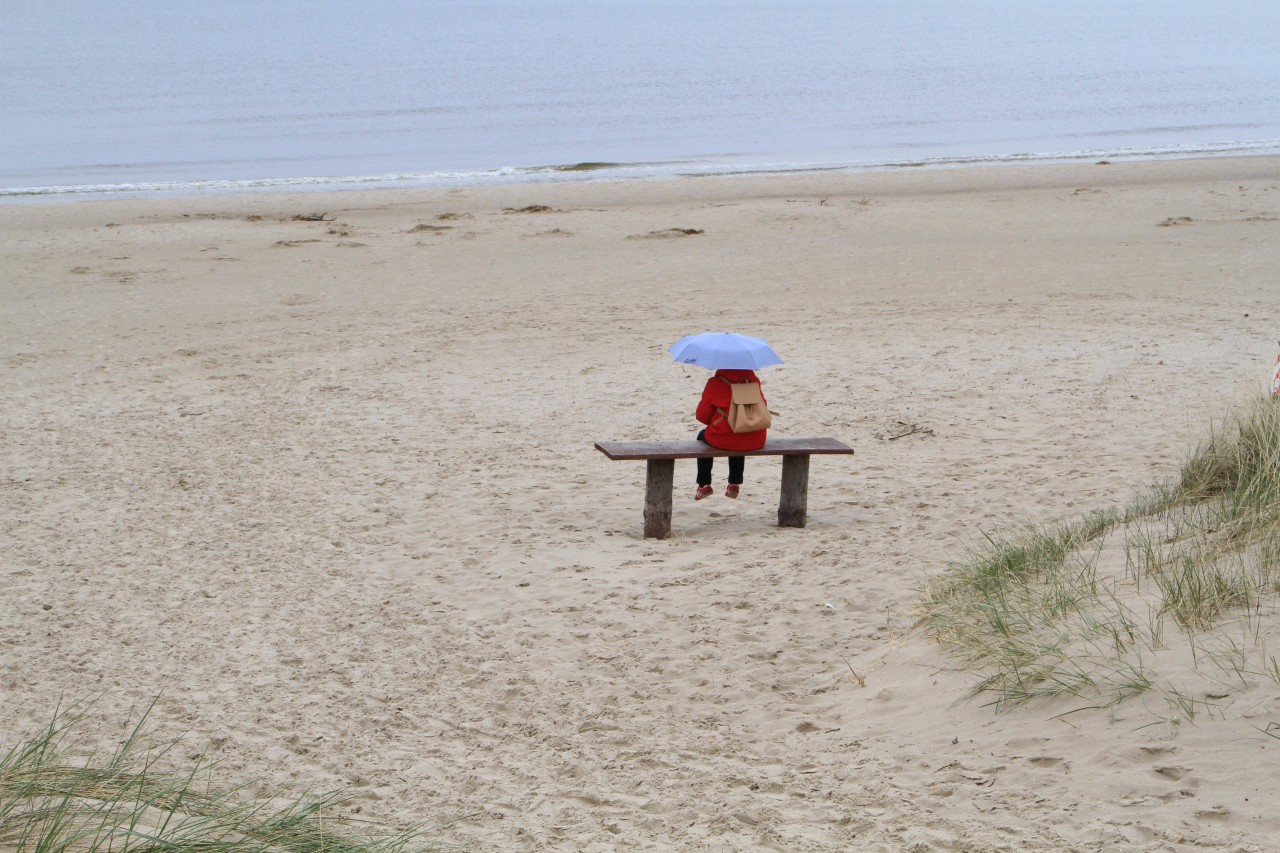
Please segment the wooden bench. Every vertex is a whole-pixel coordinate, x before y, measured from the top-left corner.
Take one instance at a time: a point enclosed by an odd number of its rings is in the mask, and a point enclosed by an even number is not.
[[[833,438],[769,438],[762,449],[748,452],[718,450],[698,440],[656,441],[620,441],[598,442],[594,446],[612,460],[644,460],[648,461],[644,515],[644,537],[661,539],[669,536],[671,527],[675,459],[741,456],[783,456],[781,492],[778,513],[779,527],[804,527],[806,522],[809,456],[817,454],[854,454],[853,449]]]

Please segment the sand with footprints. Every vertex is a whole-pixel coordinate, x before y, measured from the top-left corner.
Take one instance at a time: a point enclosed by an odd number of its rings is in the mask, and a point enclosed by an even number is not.
[[[7,736],[46,721],[59,701],[98,696],[93,715],[105,727],[159,695],[152,721],[160,736],[184,736],[177,764],[203,755],[226,781],[352,792],[351,809],[395,823],[427,823],[468,850],[601,851],[1266,850],[1278,835],[1276,742],[1259,731],[1280,718],[1280,685],[1265,680],[1221,698],[1216,711],[1179,724],[1151,701],[1059,716],[1074,705],[1034,705],[996,713],[916,626],[919,586],[988,530],[1120,504],[1151,481],[1171,475],[1214,418],[1269,380],[1280,326],[1280,181],[1275,158],[1228,159],[294,195],[252,195],[14,205],[1,208],[0,435],[0,730]],[[693,502],[693,463],[679,463],[672,538],[642,539],[643,464],[607,461],[593,441],[690,437],[703,372],[673,364],[665,349],[686,333],[731,329],[766,338],[787,362],[762,373],[779,435],[839,437],[857,454],[812,460],[807,529],[774,527],[780,461],[750,459],[742,499]]]

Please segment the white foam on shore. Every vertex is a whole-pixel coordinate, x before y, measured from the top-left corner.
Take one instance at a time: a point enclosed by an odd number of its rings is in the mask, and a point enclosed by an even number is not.
[[[447,188],[575,181],[611,181],[769,174],[826,171],[866,171],[1065,162],[1105,159],[1122,160],[1163,159],[1280,153],[1280,139],[1266,139],[1199,144],[982,155],[939,156],[916,159],[898,158],[852,162],[754,162],[686,161],[643,163],[599,163],[529,167],[505,167],[488,170],[412,172],[356,176],[318,176],[225,180],[165,181],[0,188],[0,203],[127,195],[154,196],[218,195],[259,192],[329,191],[347,189]]]

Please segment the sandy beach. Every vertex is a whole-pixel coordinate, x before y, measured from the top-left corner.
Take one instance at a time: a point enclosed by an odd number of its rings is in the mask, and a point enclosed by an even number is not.
[[[987,532],[1119,504],[1177,467],[1215,419],[1269,382],[1280,333],[1280,159],[1260,157],[365,193],[221,196],[0,206],[0,738],[46,723],[59,702],[99,697],[92,716],[107,730],[156,696],[156,733],[185,738],[179,761],[215,760],[218,779],[322,791],[349,788],[363,817],[441,827],[438,836],[474,851],[724,851],[1273,850],[1280,842],[1278,742],[1261,730],[1280,721],[1280,684],[1239,684],[1189,722],[1148,698],[1066,716],[1081,700],[995,710],[916,625],[920,587]],[[704,329],[764,336],[787,362],[761,373],[780,435],[837,437],[857,454],[812,460],[807,529],[776,528],[780,461],[749,459],[742,499],[693,501],[693,462],[678,462],[672,538],[642,539],[643,463],[610,461],[593,449],[595,440],[689,438],[704,372],[671,363],[667,346]]]

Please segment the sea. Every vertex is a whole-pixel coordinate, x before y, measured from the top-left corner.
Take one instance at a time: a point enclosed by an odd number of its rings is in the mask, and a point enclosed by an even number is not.
[[[556,181],[648,179],[817,170],[880,170],[1105,159],[1141,159],[1275,153],[1280,151],[1280,2],[1273,0],[464,0],[0,0],[0,203],[80,198],[401,187],[457,187]]]

